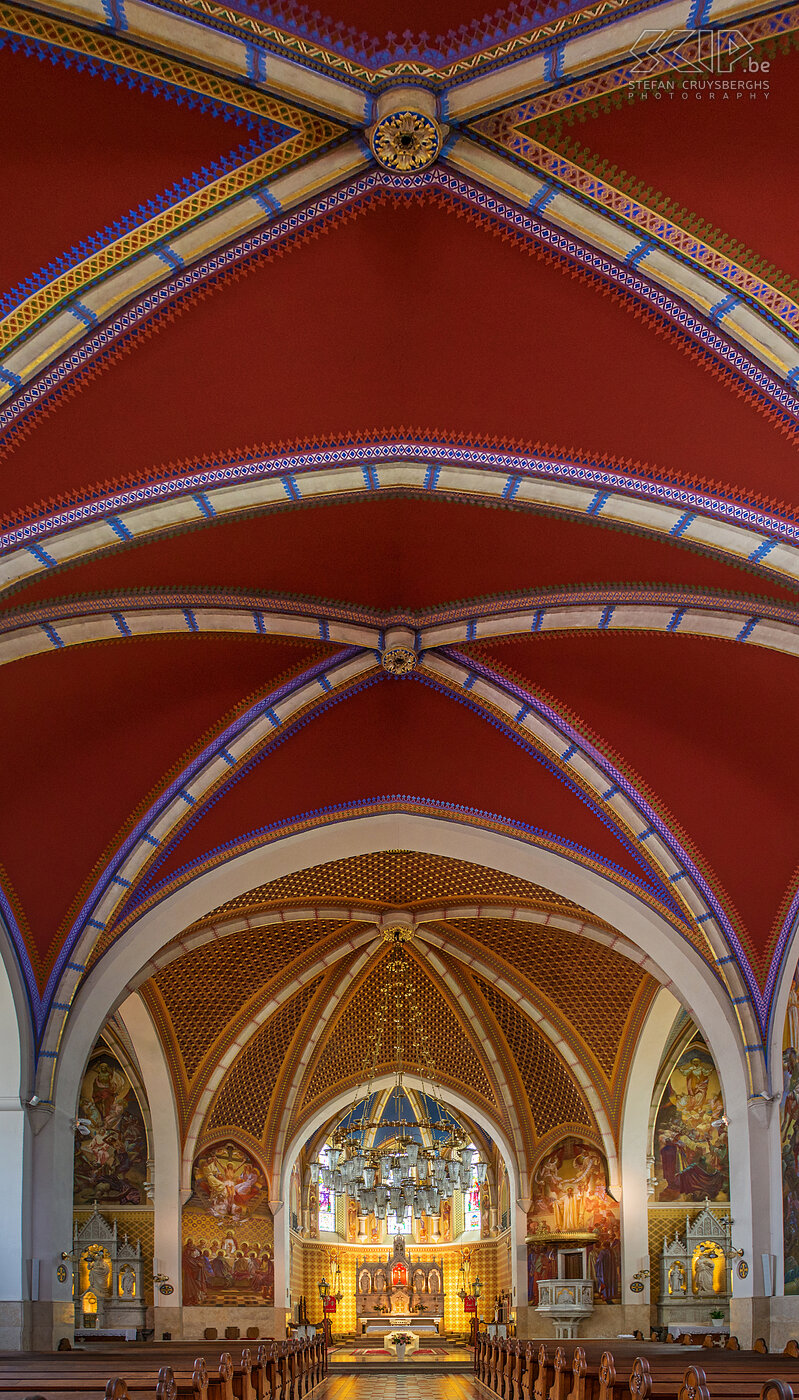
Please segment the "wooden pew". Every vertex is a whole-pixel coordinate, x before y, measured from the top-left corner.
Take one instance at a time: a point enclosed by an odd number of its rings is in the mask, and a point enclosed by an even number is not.
[[[64,1366],[63,1362],[51,1370],[39,1367],[32,1373],[30,1368],[21,1367],[15,1375],[0,1371],[0,1393],[28,1395],[34,1393],[68,1396],[91,1395],[99,1396],[105,1392],[109,1368],[103,1358],[98,1358],[94,1365]],[[206,1363],[199,1357],[190,1376],[176,1376],[172,1367],[162,1365],[156,1373],[151,1367],[137,1371],[131,1368],[125,1381],[126,1390],[132,1400],[157,1394],[159,1386],[164,1393],[169,1389],[170,1400],[208,1400],[209,1385]]]

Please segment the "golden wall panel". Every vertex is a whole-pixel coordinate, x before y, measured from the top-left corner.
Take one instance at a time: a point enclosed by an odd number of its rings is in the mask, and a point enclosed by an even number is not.
[[[305,1240],[293,1233],[290,1272],[292,1306],[302,1295],[306,1298],[309,1321],[318,1323],[322,1316],[318,1285],[323,1276],[332,1283],[336,1258],[339,1262],[343,1297],[333,1318],[333,1335],[354,1334],[356,1326],[355,1291],[357,1265],[364,1260],[375,1262],[390,1255],[392,1246],[386,1245],[380,1249],[341,1245],[331,1242]],[[482,1285],[480,1313],[487,1318],[493,1315],[494,1300],[500,1291],[511,1287],[510,1231],[497,1238],[463,1246],[469,1251],[472,1280],[479,1275]],[[423,1261],[443,1260],[444,1324],[448,1333],[467,1332],[469,1325],[468,1317],[457,1294],[460,1283],[461,1248],[457,1245],[438,1248],[409,1244],[408,1249],[413,1258]]]

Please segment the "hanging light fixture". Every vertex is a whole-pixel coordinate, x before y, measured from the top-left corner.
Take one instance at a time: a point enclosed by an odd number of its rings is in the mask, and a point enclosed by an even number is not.
[[[455,1190],[467,1193],[475,1180],[482,1186],[487,1174],[487,1164],[475,1160],[468,1133],[444,1102],[437,1081],[427,1033],[415,993],[410,960],[404,946],[413,936],[413,928],[399,924],[384,928],[383,940],[391,943],[364,1064],[353,1102],[331,1134],[327,1160],[310,1163],[311,1182],[356,1200],[360,1216],[372,1214],[381,1222],[393,1214],[404,1231],[407,1216],[439,1216],[442,1202],[451,1199]],[[369,1116],[377,1070],[391,1056],[394,1060],[394,1081],[383,1114],[375,1121]],[[421,1077],[424,1115],[407,1116],[404,1078],[410,1064]],[[384,1146],[365,1146],[368,1135],[379,1126],[394,1130]]]

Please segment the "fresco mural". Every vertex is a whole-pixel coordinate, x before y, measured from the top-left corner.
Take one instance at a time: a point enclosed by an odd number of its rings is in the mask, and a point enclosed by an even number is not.
[[[266,1200],[266,1181],[254,1159],[232,1140],[215,1144],[195,1159],[192,1180],[193,1194],[208,1212],[217,1219],[243,1220],[256,1211]]]
[[[88,1126],[87,1134],[76,1133],[74,1168],[74,1205],[108,1204],[145,1205],[147,1197],[144,1188],[147,1172],[148,1151],[146,1130],[140,1106],[130,1081],[117,1059],[101,1046],[91,1056],[80,1090],[78,1115]]]
[[[528,1302],[538,1305],[538,1282],[557,1275],[557,1247],[563,1237],[581,1238],[589,1248],[589,1269],[594,1281],[597,1302],[612,1303],[620,1301],[621,1275],[619,1205],[608,1192],[606,1166],[603,1156],[596,1148],[577,1139],[566,1138],[538,1164],[533,1177],[533,1203],[528,1218]]]
[[[183,1217],[183,1247],[182,1266],[184,1306],[229,1306],[257,1305],[272,1306],[274,1302],[274,1264],[272,1222],[261,1218],[221,1231],[213,1218],[198,1211],[185,1209]]]
[[[784,1246],[784,1290],[787,1295],[799,1295],[799,969],[794,977],[790,992],[783,1039],[783,1090],[781,1104],[781,1134]]]
[[[183,1211],[182,1226],[183,1246],[182,1265],[184,1306],[274,1305],[273,1223],[268,1208],[268,1193],[263,1171],[250,1154],[230,1139],[213,1145],[196,1156],[192,1176],[192,1194]]]
[[[659,1201],[680,1201],[729,1200],[729,1178],[727,1132],[723,1119],[724,1107],[718,1074],[709,1051],[701,1041],[694,1041],[680,1056],[670,1075],[657,1112],[654,1131],[655,1187],[654,1200]]]

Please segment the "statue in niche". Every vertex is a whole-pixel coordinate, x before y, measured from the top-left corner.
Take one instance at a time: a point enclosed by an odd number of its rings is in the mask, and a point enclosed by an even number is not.
[[[129,1299],[133,1297],[135,1293],[135,1274],[130,1265],[126,1265],[120,1274],[119,1281],[120,1294],[124,1297]]]
[[[695,1259],[694,1268],[694,1285],[696,1293],[711,1294],[715,1292],[714,1279],[715,1281],[716,1262],[717,1256],[715,1248],[704,1247]]]
[[[670,1294],[685,1294],[687,1290],[687,1282],[684,1268],[681,1262],[676,1261],[671,1267],[668,1274],[668,1285]]]
[[[110,1261],[106,1253],[95,1246],[93,1250],[87,1251],[86,1258],[88,1266],[89,1283],[92,1290],[100,1300],[107,1295],[110,1272]]]

